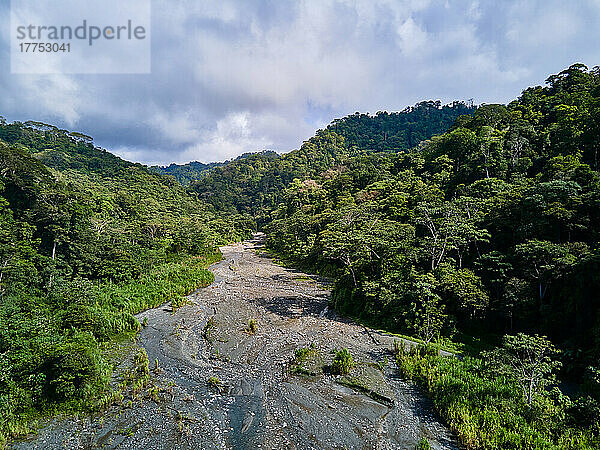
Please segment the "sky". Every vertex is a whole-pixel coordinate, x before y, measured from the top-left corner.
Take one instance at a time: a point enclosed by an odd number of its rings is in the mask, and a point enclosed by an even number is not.
[[[335,1],[323,0],[209,0],[151,0],[151,69],[149,74],[10,74],[10,1],[0,0],[0,114],[10,120],[37,120],[92,136],[96,144],[130,161],[152,164],[222,161],[249,152],[271,149],[282,153],[294,149],[335,118],[356,112],[399,111],[420,101],[432,99],[445,102],[473,99],[475,103],[506,103],[517,97],[525,87],[542,84],[547,77],[578,61],[592,67],[600,64],[600,0],[540,1],[396,0]],[[68,11],[67,0],[53,0],[58,11]]]

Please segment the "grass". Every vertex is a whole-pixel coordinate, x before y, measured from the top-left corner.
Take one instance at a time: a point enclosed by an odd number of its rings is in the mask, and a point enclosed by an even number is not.
[[[103,306],[109,308],[115,305],[123,305],[122,312],[132,314],[136,314],[144,310],[154,308],[168,302],[176,309],[184,305],[186,296],[198,288],[211,284],[214,280],[214,275],[205,268],[220,258],[220,254],[209,257],[192,257],[176,262],[164,264],[148,274],[137,280],[121,284],[105,284],[100,286],[98,294],[99,303]]]
[[[415,450],[429,450],[432,448],[431,447],[427,439],[423,437],[419,440],[419,441],[415,447]]]
[[[212,376],[207,379],[207,384],[209,387],[214,389],[220,392],[223,388],[223,384],[219,378],[215,376]]]
[[[314,343],[309,347],[302,347],[295,349],[294,354],[294,359],[290,368],[290,372],[298,375],[315,376],[317,375],[317,372],[309,370],[305,366],[309,359],[317,356],[318,352]]]
[[[210,317],[205,325],[203,329],[202,335],[207,342],[212,342],[213,338],[212,337],[212,331],[216,329],[217,325],[216,321],[214,317]]]

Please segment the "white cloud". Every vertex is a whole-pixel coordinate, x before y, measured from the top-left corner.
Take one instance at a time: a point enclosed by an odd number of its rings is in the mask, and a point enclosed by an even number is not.
[[[148,125],[160,131],[165,138],[176,144],[187,144],[199,140],[200,134],[195,125],[191,112],[183,113],[176,113],[172,114],[162,110],[158,110],[148,121]]]
[[[268,148],[286,152],[295,147],[332,119],[356,111],[398,110],[416,102],[432,98],[444,101],[473,98],[477,102],[507,102],[527,86],[542,83],[546,77],[579,60],[592,66],[599,63],[600,9],[593,0],[565,3],[552,0],[490,2],[457,0],[439,1],[398,0],[324,1],[315,0],[263,2],[258,0],[238,1],[153,0],[152,75],[57,76],[53,77],[15,76],[0,72],[0,113],[8,118],[53,121],[93,136],[99,144],[133,160],[149,163],[223,160],[245,152]],[[8,55],[0,53],[0,57],[6,64]]]
[[[274,145],[266,136],[254,133],[251,121],[251,115],[247,112],[236,112],[228,115],[218,121],[215,129],[208,132],[204,135],[198,144],[188,147],[181,156],[182,161],[197,160],[207,162],[206,154],[212,154],[219,155],[221,159],[229,159],[239,155],[251,149],[263,149]]]
[[[84,101],[79,83],[74,78],[67,75],[56,74],[57,75],[27,75],[13,76],[17,81],[15,88],[19,89],[20,94],[19,98],[13,100],[19,103],[18,107],[25,107],[29,110],[31,115],[28,119],[35,119],[35,111],[42,111],[51,118],[62,122],[71,127],[75,126],[81,116],[81,112],[84,106]]]

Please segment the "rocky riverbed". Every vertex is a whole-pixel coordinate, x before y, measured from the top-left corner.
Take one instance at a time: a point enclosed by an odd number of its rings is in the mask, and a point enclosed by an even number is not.
[[[31,440],[15,444],[14,448],[67,449],[107,448],[132,449],[258,449],[411,449],[424,437],[433,448],[458,448],[455,439],[433,412],[430,402],[421,395],[416,387],[397,378],[390,353],[394,338],[371,330],[339,317],[327,308],[329,290],[326,283],[306,274],[279,266],[261,250],[263,236],[257,234],[254,240],[222,247],[224,259],[210,268],[215,273],[215,283],[190,295],[188,304],[173,313],[168,305],[143,312],[137,318],[146,325],[137,338],[137,344],[147,350],[151,371],[151,383],[142,394],[134,395],[95,417],[55,420]],[[328,371],[335,349],[347,347],[357,364],[349,376],[335,376]],[[295,350],[306,349],[302,358],[295,358]]]

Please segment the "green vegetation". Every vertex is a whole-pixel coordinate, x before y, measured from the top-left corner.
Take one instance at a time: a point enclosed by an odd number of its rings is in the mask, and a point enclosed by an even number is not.
[[[419,383],[430,395],[437,410],[466,447],[474,449],[571,448],[596,448],[600,446],[597,409],[582,420],[576,416],[589,405],[590,400],[581,399],[573,401],[563,394],[556,387],[551,390],[536,390],[529,403],[520,386],[523,380],[513,371],[499,376],[493,365],[484,359],[468,357],[461,359],[438,356],[436,351],[432,351],[426,347],[419,347],[408,352],[401,348],[397,355],[397,364],[402,375]],[[511,352],[515,347],[512,341],[505,350]]]
[[[307,358],[310,355],[316,352],[316,348],[315,347],[312,343],[310,347],[301,347],[296,349],[294,353],[295,357],[295,363],[300,364],[304,362]]]
[[[317,372],[313,366],[314,366],[318,356],[318,352],[313,342],[310,347],[301,347],[294,350],[294,358],[290,368],[290,372],[299,375],[316,376]]]
[[[574,66],[548,79],[548,86],[526,89],[520,98],[508,105],[484,105],[472,117],[461,116],[451,130],[402,153],[368,153],[349,157],[323,172],[289,182],[266,228],[270,250],[303,267],[335,277],[336,283],[331,301],[338,311],[390,330],[417,336],[424,342],[433,342],[458,332],[471,335],[515,333],[521,331],[549,335],[572,359],[567,366],[579,375],[599,358],[600,310],[593,289],[598,285],[598,203],[600,196],[597,150],[599,139],[600,90],[599,71]],[[347,143],[331,132],[305,145],[326,141],[334,153],[344,154]]]
[[[205,340],[209,342],[212,342],[213,338],[212,336],[212,332],[216,329],[217,325],[215,318],[211,316],[207,321],[207,322],[204,327],[203,330],[202,334]]]
[[[255,334],[257,331],[258,327],[255,319],[249,319],[248,324],[248,328],[247,326],[246,331],[250,334]]]
[[[421,103],[398,113],[379,112],[373,116],[358,113],[334,121],[324,130],[320,130],[299,149],[283,155],[270,151],[243,155],[220,167],[216,167],[205,173],[199,181],[190,185],[190,190],[221,211],[251,214],[260,225],[271,221],[270,213],[285,199],[284,189],[296,179],[306,179],[309,184],[312,177],[328,172],[335,173],[348,158],[378,152],[394,153],[404,151],[420,142],[448,129],[458,116],[472,114],[475,109],[459,102],[443,106],[438,102]]]
[[[423,438],[420,439],[418,443],[415,447],[415,450],[429,450],[432,448],[431,447],[427,439],[423,437]]]
[[[220,258],[217,245],[249,235],[253,225],[251,219],[237,215],[218,214],[168,177],[150,173],[143,166],[126,162],[92,145],[88,137],[35,122],[9,124],[0,122],[0,441],[27,432],[38,417],[59,412],[78,411],[109,403],[118,394],[107,392],[112,366],[101,348],[120,333],[137,331],[141,326],[132,314],[169,302],[179,306],[185,295],[214,280],[206,266]]]
[[[205,164],[195,161],[183,165],[171,164],[168,166],[152,166],[148,169],[153,172],[172,176],[180,183],[184,186],[188,185],[192,182],[200,180],[206,175],[209,170],[224,165],[221,163],[213,163]]]
[[[354,367],[355,363],[352,356],[346,347],[336,351],[331,367],[331,372],[335,374],[344,375],[349,374]]]
[[[48,411],[82,408],[104,395],[111,368],[99,348],[119,333],[139,329],[132,314],[168,301],[177,308],[186,293],[213,280],[204,267],[219,257],[216,245],[246,236],[257,225],[268,233],[267,248],[285,261],[335,279],[331,303],[337,311],[379,328],[416,337],[424,345],[408,352],[399,344],[395,349],[401,374],[421,384],[447,422],[468,448],[600,448],[600,245],[600,69],[577,64],[547,79],[546,85],[529,88],[508,105],[491,104],[473,108],[459,102],[446,106],[427,101],[399,113],[356,114],[339,119],[287,155],[265,152],[244,155],[219,167],[172,166],[167,170],[184,182],[192,181],[186,190],[171,177],[152,173],[139,164],[130,164],[92,145],[89,137],[33,122],[0,125],[0,437],[24,433],[28,420]],[[344,348],[336,354],[331,371],[346,375],[354,366],[350,353]],[[457,339],[463,358],[440,357],[437,349],[448,346]],[[301,368],[311,352],[298,349],[296,367]],[[567,397],[559,388],[564,380],[576,386]],[[256,322],[249,320],[247,332],[256,333]],[[214,322],[203,331],[209,341]]]
[[[215,376],[212,376],[208,378],[207,382],[208,386],[216,389],[220,389],[221,387],[221,382],[219,378]]]

